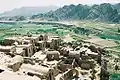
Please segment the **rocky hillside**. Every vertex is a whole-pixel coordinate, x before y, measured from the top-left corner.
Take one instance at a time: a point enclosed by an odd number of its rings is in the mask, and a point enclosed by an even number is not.
[[[117,22],[117,24],[120,20],[120,4],[116,4],[114,5],[107,3],[102,3],[104,4],[97,5],[93,5],[91,6],[79,4],[80,5],[73,5],[65,6],[54,11],[51,11],[47,13],[43,14],[39,13],[41,14],[34,15],[31,17],[32,19],[37,18],[49,18],[53,20],[80,20],[89,19],[103,21],[113,22]]]

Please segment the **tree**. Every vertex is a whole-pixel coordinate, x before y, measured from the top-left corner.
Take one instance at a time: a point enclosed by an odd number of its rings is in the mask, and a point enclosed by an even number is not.
[[[18,16],[16,20],[17,21],[21,21],[25,20],[25,17],[23,16]]]

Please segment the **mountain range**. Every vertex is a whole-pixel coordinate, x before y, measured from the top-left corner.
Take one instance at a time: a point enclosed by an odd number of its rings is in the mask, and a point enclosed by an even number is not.
[[[25,16],[25,17],[34,15],[40,13],[45,13],[50,11],[53,10],[53,11],[59,8],[58,6],[47,6],[43,7],[23,7],[14,9],[10,11],[6,11],[6,12],[0,14],[0,17],[8,17],[21,16]]]
[[[120,22],[120,3],[116,4],[112,5],[114,4],[106,3],[102,3],[104,4],[95,4],[91,6],[79,4],[80,5],[73,5],[73,4],[65,6],[54,11],[50,11],[46,13],[40,13],[36,15],[34,15],[32,16],[33,20],[35,18],[49,18],[53,20],[59,20],[57,21],[64,20],[82,20],[87,19],[88,21],[88,19],[103,21],[114,22],[118,22],[116,23]]]
[[[120,23],[120,3],[116,4],[104,3],[102,4],[95,4],[90,6],[86,5],[82,5],[82,4],[75,5],[71,4],[72,5],[66,5],[62,7],[53,6],[41,7],[24,7],[5,12],[1,14],[0,15],[0,20],[14,20],[18,21],[27,19],[26,18],[26,17],[30,17],[30,19],[45,19],[58,21],[65,20],[94,20],[110,22]]]

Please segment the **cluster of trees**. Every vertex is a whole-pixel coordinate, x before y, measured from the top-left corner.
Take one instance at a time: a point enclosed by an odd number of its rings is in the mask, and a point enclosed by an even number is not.
[[[108,3],[102,3],[104,4],[97,5],[93,5],[91,6],[79,4],[80,5],[73,5],[65,6],[56,10],[57,11],[51,11],[47,13],[35,15],[32,16],[33,20],[35,18],[50,18],[50,19],[52,18],[54,20],[75,20],[88,19],[106,21],[115,22],[119,22],[120,18],[120,13],[119,15],[120,11],[120,3],[118,4],[113,5]]]
[[[23,16],[15,16],[8,19],[12,21],[13,20],[18,21],[22,21],[27,19]]]
[[[26,17],[24,16],[15,16],[13,17],[0,17],[0,20],[4,20],[13,21],[21,21],[26,20]]]

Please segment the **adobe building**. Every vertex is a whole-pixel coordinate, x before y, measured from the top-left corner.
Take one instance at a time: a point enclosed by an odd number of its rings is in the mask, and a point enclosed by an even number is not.
[[[42,50],[44,51],[46,47],[46,43],[43,41],[39,41],[34,45],[37,47],[37,51]]]
[[[8,38],[4,39],[3,44],[6,45],[12,45],[16,40],[16,38],[12,37],[10,38]]]
[[[48,41],[49,36],[46,34],[40,34],[39,37],[39,41]]]
[[[23,43],[19,45],[22,45],[27,44],[25,45],[29,44],[32,44],[32,40],[28,40],[24,39],[20,42]]]
[[[61,55],[66,56],[68,57],[69,53],[69,51],[73,51],[73,48],[66,47],[62,47],[62,45],[60,49],[59,47],[59,51]]]
[[[33,46],[33,52],[35,53],[37,51],[36,46],[35,46],[38,41],[39,43],[39,36],[30,36],[32,37],[25,36],[24,39],[25,39],[24,42],[25,40],[28,41],[26,40],[31,41],[27,44],[32,44]]]
[[[47,34],[44,34],[43,39],[43,41],[47,42],[49,37],[48,36]]]
[[[44,55],[42,51],[38,51],[40,52],[36,52],[33,56],[30,57],[33,59],[38,60],[42,62],[45,60],[47,55],[45,53]]]
[[[66,60],[62,61],[58,64],[58,68],[59,68],[61,72],[64,72],[70,69],[73,69],[75,65],[74,59],[64,59]]]
[[[5,46],[6,45],[9,45],[10,46],[14,44],[16,42],[18,42],[18,44],[23,44],[21,43],[22,39],[21,37],[7,37],[9,38],[5,38],[3,42]]]
[[[51,43],[50,48],[53,49],[57,50],[59,47],[61,43],[61,39],[57,36],[54,36],[49,38],[51,41]]]
[[[64,73],[63,74],[60,78],[60,80],[70,80],[75,77],[78,77],[79,75],[79,74],[78,70],[74,69],[70,69]]]
[[[90,69],[94,68],[95,64],[94,65],[94,61],[92,61],[80,60],[79,62],[79,66],[83,69],[89,70]]]
[[[32,37],[25,36],[21,36],[19,37],[13,37],[5,38],[4,40],[4,44],[7,45],[12,45],[15,41],[19,43],[17,44],[35,44],[35,42],[39,41],[39,36],[30,36]]]
[[[15,46],[0,46],[0,52],[3,52],[7,54],[13,54],[17,51],[16,50]]]
[[[24,45],[26,44],[22,45],[17,45],[17,48],[23,48],[24,51],[25,49],[25,55],[26,57],[30,57],[34,54],[33,51],[33,45],[32,44]]]
[[[38,40],[39,42],[39,36],[33,36],[29,37],[27,36],[22,37],[26,40],[30,40],[32,44],[35,44]]]
[[[34,75],[38,77],[40,77],[38,78],[45,80],[43,79],[48,80],[55,80],[54,71],[54,69],[45,67],[44,66],[36,65],[24,64],[21,66],[21,70],[29,75]]]
[[[26,54],[24,48],[20,47],[16,47],[16,50],[15,55],[20,55],[24,57],[25,57]]]
[[[51,42],[52,43],[51,39],[50,41],[49,39],[46,43],[46,48],[51,48],[52,46]]]
[[[71,58],[75,59],[79,59],[80,57],[80,51],[69,51],[68,57]]]
[[[11,68],[14,72],[18,71],[24,61],[23,57],[18,55],[17,55],[11,59],[10,62],[9,64],[8,62],[8,68]]]
[[[47,57],[47,60],[50,61],[55,60],[59,60],[60,53],[57,51],[47,51],[46,53]]]
[[[43,35],[40,35],[39,37],[39,41],[43,41]]]

